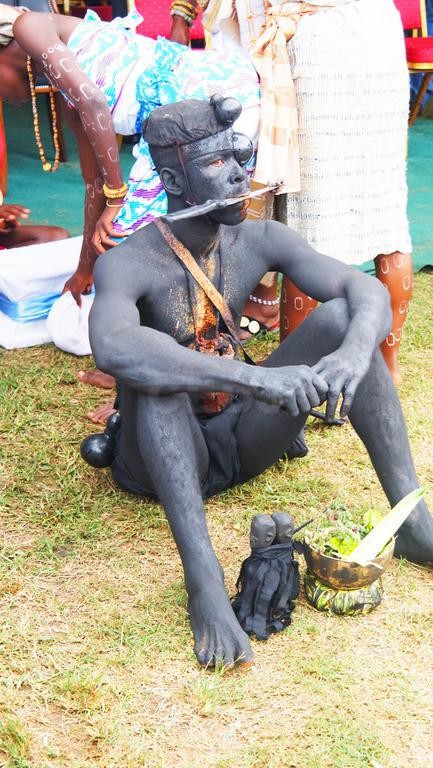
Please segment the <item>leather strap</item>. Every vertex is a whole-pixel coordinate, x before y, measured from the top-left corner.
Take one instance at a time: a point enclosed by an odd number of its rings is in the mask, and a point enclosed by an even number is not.
[[[240,345],[240,341],[231,311],[225,299],[215,287],[199,266],[190,252],[175,236],[166,222],[160,218],[153,221],[170,247],[200,286],[219,312],[229,332]]]

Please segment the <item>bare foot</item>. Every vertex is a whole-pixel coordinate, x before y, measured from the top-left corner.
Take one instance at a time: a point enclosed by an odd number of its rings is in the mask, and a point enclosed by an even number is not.
[[[95,369],[87,371],[79,371],[77,375],[79,380],[84,383],[101,388],[106,389],[113,389],[115,386],[115,381],[114,377],[109,374],[104,373],[98,369]]]
[[[86,413],[86,418],[92,422],[96,424],[105,424],[111,415],[116,412],[113,406],[113,402],[107,402],[99,406],[95,409]]]
[[[253,655],[248,636],[241,628],[236,618],[223,585],[217,585],[213,584],[211,589],[198,590],[194,595],[190,596],[188,606],[195,643],[194,650],[200,665],[211,667],[221,663],[224,667],[231,667],[237,664],[241,666],[250,666],[253,661]]]

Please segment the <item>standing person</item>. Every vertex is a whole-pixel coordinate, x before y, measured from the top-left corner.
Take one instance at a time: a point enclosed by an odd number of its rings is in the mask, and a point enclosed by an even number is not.
[[[297,112],[294,117],[299,143],[299,163],[300,183],[298,190],[287,195],[287,222],[315,248],[348,264],[359,265],[374,259],[376,274],[390,292],[393,314],[392,329],[380,348],[395,382],[400,382],[397,358],[403,327],[412,293],[411,245],[406,212],[407,192],[405,173],[409,92],[403,33],[399,14],[391,0],[333,0],[329,2],[296,0],[271,6],[266,0],[236,0],[233,4],[239,20],[240,37],[244,45],[249,36],[256,36],[251,52],[266,93],[269,59],[279,63],[270,75],[279,78],[284,88],[293,81]],[[283,336],[295,329],[316,305],[286,279],[283,284],[281,323]],[[221,12],[214,21],[220,32],[228,28]],[[281,39],[287,50],[287,61],[282,63]],[[210,0],[208,14],[214,10],[219,0]],[[261,23],[267,23],[261,35],[256,32]]]

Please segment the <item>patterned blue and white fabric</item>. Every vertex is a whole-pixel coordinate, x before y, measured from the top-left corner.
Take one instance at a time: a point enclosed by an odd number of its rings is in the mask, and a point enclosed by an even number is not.
[[[77,25],[67,45],[87,75],[105,94],[112,113],[115,130],[120,134],[127,135],[140,132],[142,122],[155,107],[187,98],[208,99],[216,93],[237,97],[244,109],[236,125],[236,130],[245,133],[257,144],[260,94],[257,75],[253,67],[242,54],[230,49],[225,52],[193,50],[162,38],[155,41],[135,33],[133,29],[142,19],[135,10],[127,17],[109,23],[101,22],[95,13],[89,11],[83,23]],[[129,234],[166,212],[166,196],[151,159],[147,143],[142,138],[133,151],[135,162],[130,173],[129,188],[122,210],[113,225],[119,237]]]

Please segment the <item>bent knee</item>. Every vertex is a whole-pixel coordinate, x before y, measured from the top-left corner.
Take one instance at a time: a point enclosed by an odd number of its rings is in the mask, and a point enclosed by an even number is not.
[[[319,330],[330,340],[334,340],[338,342],[342,340],[346,334],[350,319],[347,302],[344,298],[337,298],[324,303],[320,306],[316,316],[316,319],[319,324]]]
[[[46,241],[57,241],[66,239],[70,237],[69,232],[65,229],[61,227],[54,226],[48,228],[47,237]]]
[[[35,243],[42,244],[56,241],[60,241],[69,238],[70,236],[69,232],[64,228],[56,226],[50,226],[36,226],[30,234],[33,236]]]

